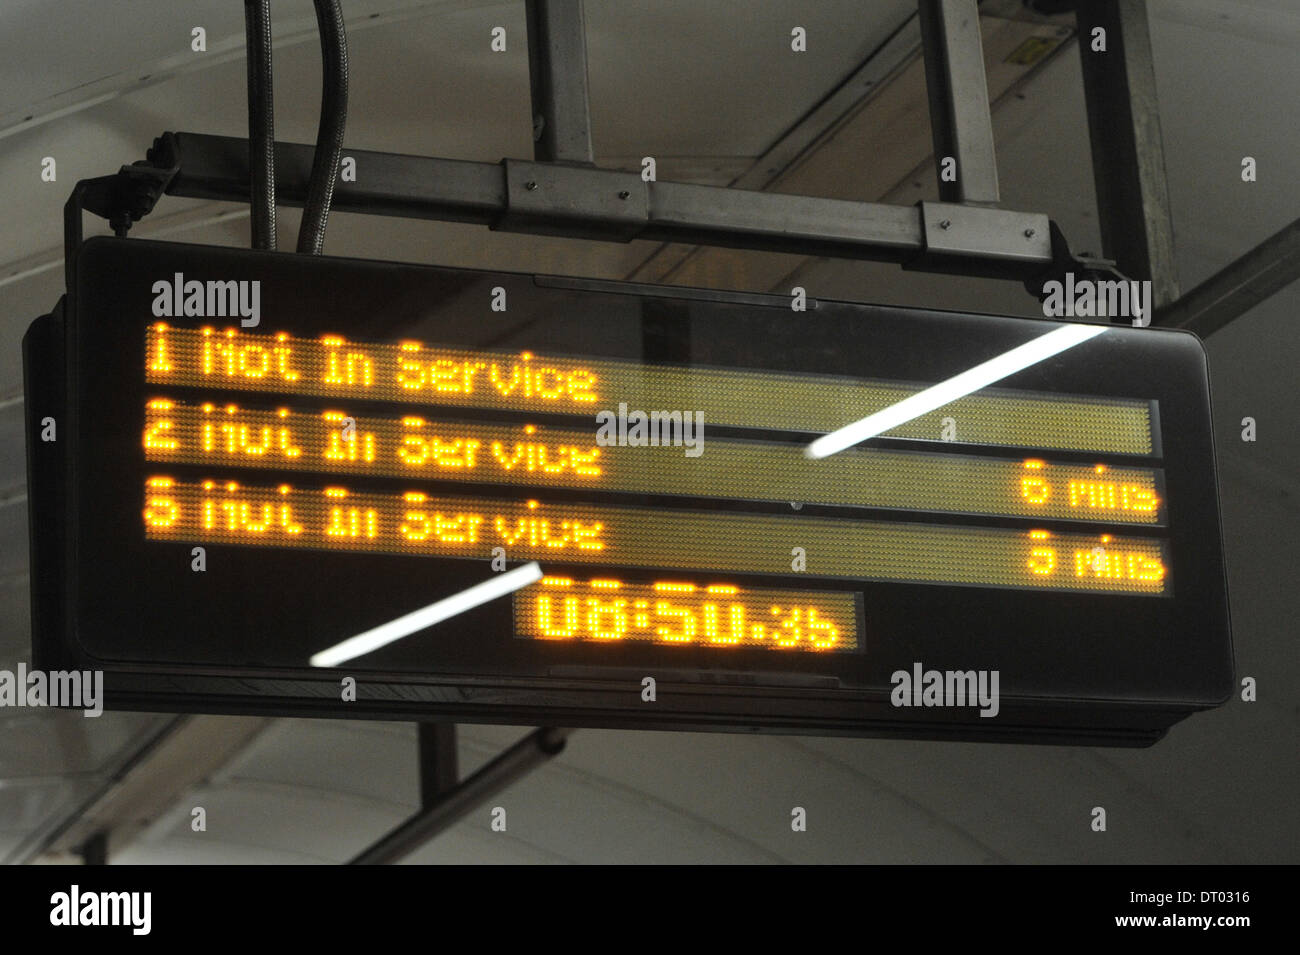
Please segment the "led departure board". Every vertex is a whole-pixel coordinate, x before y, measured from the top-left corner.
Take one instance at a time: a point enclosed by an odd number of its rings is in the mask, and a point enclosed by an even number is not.
[[[106,669],[111,704],[206,710],[607,725],[1146,743],[1187,712],[1214,705],[1228,692],[1231,664],[1203,350],[1191,335],[1117,326],[981,389],[966,391],[834,455],[809,457],[811,440],[880,412],[1054,329],[1051,322],[831,303],[794,313],[785,300],[119,240],[91,240],[77,256],[69,299],[28,333],[27,356],[33,498],[37,655]],[[961,673],[998,670],[1003,698],[995,721],[958,706],[900,710],[892,678],[921,664]],[[437,621],[337,663],[327,651],[533,561],[541,577],[505,596],[434,615]],[[64,427],[62,441],[41,442],[39,424],[52,416]],[[337,693],[346,676],[361,687],[351,700]]]

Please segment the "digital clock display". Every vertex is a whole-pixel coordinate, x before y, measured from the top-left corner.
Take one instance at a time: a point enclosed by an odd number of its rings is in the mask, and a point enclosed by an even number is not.
[[[671,645],[701,644],[716,648],[743,647],[812,652],[852,652],[860,648],[857,600],[847,593],[739,588],[730,584],[701,584],[679,581],[655,581],[643,585],[603,576],[580,581],[570,577],[547,576],[534,587],[517,593],[514,599],[516,631],[519,637],[544,640],[609,642],[623,640],[652,642]]]

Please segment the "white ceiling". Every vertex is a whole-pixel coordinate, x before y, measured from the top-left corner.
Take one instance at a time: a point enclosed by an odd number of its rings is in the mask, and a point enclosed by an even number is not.
[[[423,849],[411,861],[611,861],[1296,862],[1300,661],[1294,645],[1300,461],[1294,382],[1300,287],[1292,286],[1209,340],[1239,673],[1260,677],[1260,700],[1193,717],[1147,751],[598,731],[576,732],[563,755],[492,800],[508,810],[507,833],[490,832],[486,807]],[[241,136],[245,128],[242,4],[8,0],[0,16],[0,352],[0,667],[30,658],[19,340],[28,323],[61,293],[61,209],[73,183],[137,159],[157,133],[181,129]],[[594,139],[599,161],[610,166],[655,154],[661,177],[725,184],[735,179],[863,61],[915,9],[912,0],[617,3],[587,0]],[[1300,161],[1295,91],[1300,90],[1300,12],[1291,0],[1151,0],[1152,29],[1182,285],[1187,289],[1296,217]],[[116,861],[343,861],[407,816],[417,805],[415,729],[403,724],[280,720],[152,823]],[[493,161],[531,153],[522,3],[348,1],[352,82],[350,146]],[[85,801],[165,722],[164,717],[0,712],[0,858],[18,858]],[[1023,82],[1013,75],[994,112],[1005,207],[1051,214],[1077,248],[1097,251],[1096,216],[1076,51],[1070,46]],[[632,274],[659,247],[543,239],[456,225],[335,214],[325,246],[330,253],[618,278]],[[727,285],[765,290],[796,282],[816,296],[1032,314],[1036,305],[1017,285],[903,272],[892,266],[745,255]],[[319,60],[309,0],[276,0],[276,108],[279,139],[312,142],[319,105]],[[860,124],[853,152],[825,142],[808,191],[910,203],[933,192],[929,168],[863,187],[871,171],[904,148],[901,131],[926,121],[913,110],[877,140]],[[166,199],[138,232],[218,244],[247,245],[246,211],[230,205]],[[461,771],[468,774],[527,730],[476,726],[460,728]],[[787,56],[790,26],[808,28],[809,54]],[[1242,444],[1236,423],[1246,414],[1259,420],[1259,442]],[[1087,811],[1106,805],[1111,831],[1091,833]],[[190,28],[206,26],[209,53],[189,52]],[[1241,156],[1257,157],[1259,182],[1240,183]],[[790,807],[808,808],[808,832],[790,832]],[[508,52],[489,52],[489,29],[506,27]],[[39,181],[42,156],[58,159],[58,183]],[[290,243],[298,214],[282,210],[282,245]],[[207,832],[189,830],[192,807],[207,809]]]

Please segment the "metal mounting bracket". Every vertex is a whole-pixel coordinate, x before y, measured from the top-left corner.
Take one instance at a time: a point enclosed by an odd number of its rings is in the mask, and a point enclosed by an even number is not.
[[[924,257],[931,261],[946,257],[963,258],[976,254],[1012,262],[1033,263],[1051,255],[1050,223],[1046,215],[950,203],[921,201],[919,205],[923,230]]]
[[[505,159],[506,209],[491,227],[508,231],[561,235],[629,242],[644,230],[649,221],[649,197],[646,183],[639,174],[598,169],[590,167]]]

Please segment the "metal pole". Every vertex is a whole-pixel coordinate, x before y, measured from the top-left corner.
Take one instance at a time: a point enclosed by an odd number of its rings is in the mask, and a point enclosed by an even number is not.
[[[1104,256],[1115,260],[1120,271],[1132,279],[1152,281],[1153,303],[1158,307],[1174,301],[1179,293],[1174,256],[1174,240],[1166,177],[1152,54],[1145,0],[1080,0],[1076,16]]]
[[[273,82],[272,59],[272,32],[270,18],[270,0],[245,0],[247,63],[247,88],[251,183],[251,228],[252,248],[272,251],[277,248],[277,214],[275,200]]]
[[[432,805],[438,797],[455,787],[458,781],[458,767],[455,723],[423,723],[418,723],[418,752],[419,758],[421,806],[426,809]]]
[[[87,840],[81,848],[81,853],[84,865],[106,865],[108,858],[108,847],[107,832],[99,831]]]
[[[477,772],[426,805],[417,814],[350,861],[352,865],[393,863],[403,858],[446,829],[493,795],[563,750],[569,729],[540,728],[504,752]]]
[[[1300,277],[1300,219],[1297,219],[1157,313],[1152,324],[1190,329],[1204,339]]]
[[[584,9],[582,0],[527,0],[526,9],[531,92],[534,121],[535,159],[540,162],[593,164],[593,148],[591,139]]]
[[[936,163],[939,171],[939,190],[942,201],[957,203],[998,203],[999,191],[987,82],[985,72],[977,0],[919,0],[919,12]],[[944,157],[956,159],[955,179],[945,179]]]

